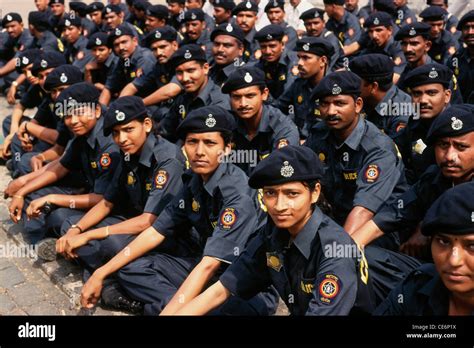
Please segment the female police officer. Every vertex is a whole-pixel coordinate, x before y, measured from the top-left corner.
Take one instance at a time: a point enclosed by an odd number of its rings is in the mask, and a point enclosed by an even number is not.
[[[247,299],[270,285],[275,287],[293,315],[345,315],[371,311],[372,299],[365,258],[347,233],[316,206],[322,200],[320,179],[323,175],[323,170],[317,155],[307,147],[288,146],[270,154],[268,158],[259,163],[250,178],[249,185],[254,188],[263,188],[264,202],[271,218],[244,252],[226,271],[217,282],[199,296],[182,308],[175,314],[203,314],[218,306],[233,294]],[[340,254],[333,252],[338,249],[346,251]]]

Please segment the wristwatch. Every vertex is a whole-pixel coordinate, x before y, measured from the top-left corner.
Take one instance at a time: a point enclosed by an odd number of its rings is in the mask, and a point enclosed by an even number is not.
[[[74,224],[70,226],[71,230],[73,228],[77,228],[82,234],[83,232],[83,231],[81,227],[78,225]]]
[[[11,86],[18,87],[18,85],[19,85],[17,81],[13,81],[11,84],[13,85]]]

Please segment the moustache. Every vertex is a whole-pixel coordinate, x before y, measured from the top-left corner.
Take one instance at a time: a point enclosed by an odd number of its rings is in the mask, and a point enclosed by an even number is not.
[[[341,120],[341,117],[340,117],[336,115],[330,115],[326,117],[326,120],[329,121],[337,121]]]

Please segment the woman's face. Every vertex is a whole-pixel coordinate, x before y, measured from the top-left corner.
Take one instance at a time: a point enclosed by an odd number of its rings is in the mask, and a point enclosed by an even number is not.
[[[277,227],[282,229],[286,229],[292,234],[298,233],[309,219],[312,213],[311,205],[317,202],[321,188],[318,183],[314,191],[310,191],[310,189],[301,182],[290,182],[281,185],[267,186],[263,187],[263,199],[268,211],[268,213]]]

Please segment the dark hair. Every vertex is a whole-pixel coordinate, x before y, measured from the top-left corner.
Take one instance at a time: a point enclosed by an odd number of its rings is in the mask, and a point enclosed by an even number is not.
[[[317,202],[312,204],[312,209],[313,211],[316,206],[320,208],[322,212],[332,218],[333,217],[332,212],[332,208],[330,204],[326,199],[324,195],[321,186],[321,191]],[[318,183],[322,186],[320,180],[317,180],[313,181],[303,181],[302,183],[306,188],[307,186],[310,192],[316,191],[315,190]]]
[[[373,78],[367,77],[362,78],[368,83],[372,83],[377,82],[380,90],[384,92],[387,92],[393,85],[393,74],[389,75],[391,76]]]
[[[232,142],[233,137],[233,133],[229,131],[221,131],[220,133],[224,141],[224,146],[226,146]]]

